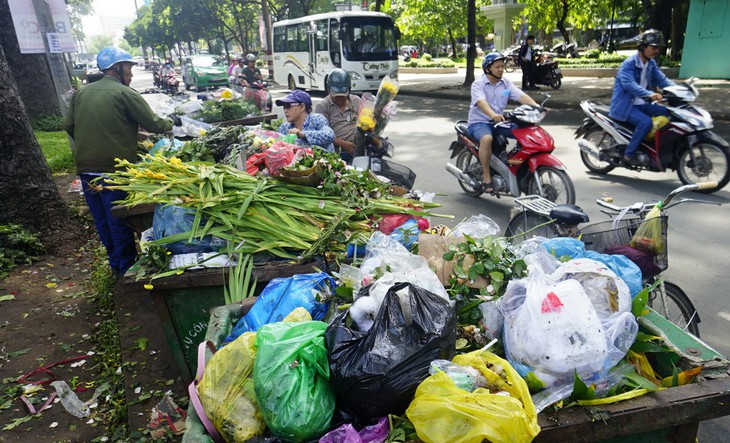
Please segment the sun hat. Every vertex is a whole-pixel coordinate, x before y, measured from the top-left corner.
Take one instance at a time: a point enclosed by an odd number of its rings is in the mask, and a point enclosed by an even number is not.
[[[304,91],[300,90],[292,90],[288,95],[288,96],[282,99],[278,99],[274,102],[277,106],[281,106],[286,103],[301,103],[305,105],[305,107],[309,108],[313,105],[309,94]]]

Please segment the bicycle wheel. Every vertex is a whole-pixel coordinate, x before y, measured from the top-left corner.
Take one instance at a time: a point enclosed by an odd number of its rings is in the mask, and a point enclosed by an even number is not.
[[[518,244],[531,237],[540,236],[550,238],[554,238],[559,236],[554,223],[549,217],[529,211],[522,211],[513,218],[509,223],[504,236],[511,239],[511,244]]]
[[[687,295],[677,286],[671,283],[665,281],[663,295],[660,284],[649,296],[648,305],[658,313],[682,329],[700,338],[699,326],[700,320],[699,315]]]

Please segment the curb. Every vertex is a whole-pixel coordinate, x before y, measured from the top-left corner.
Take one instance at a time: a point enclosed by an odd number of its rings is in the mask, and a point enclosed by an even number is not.
[[[462,101],[468,104],[471,99],[471,95],[469,91],[455,91],[447,89],[417,90],[418,85],[407,86],[409,87],[401,88],[397,95],[438,98],[446,100],[451,100]],[[580,102],[589,98],[595,101],[601,101],[607,104],[611,99],[611,91],[606,91],[602,93],[595,91],[599,93],[591,97],[576,98],[560,97],[553,96],[545,105],[547,108],[558,109],[580,109]],[[698,106],[708,111],[712,116],[713,120],[730,121],[730,111],[712,111],[708,109],[706,105],[698,104]],[[545,90],[549,92],[553,90]]]
[[[421,74],[450,74],[458,72],[459,68],[455,66],[456,67],[445,67],[423,68],[403,67],[399,67],[398,72],[400,73]]]

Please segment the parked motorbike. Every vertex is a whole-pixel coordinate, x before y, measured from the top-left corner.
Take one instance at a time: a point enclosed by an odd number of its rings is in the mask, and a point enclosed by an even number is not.
[[[533,73],[533,83],[548,86],[556,90],[560,88],[562,84],[562,73],[557,61],[551,59],[549,53],[535,51],[535,67]]]
[[[502,51],[502,54],[506,57],[505,62],[505,72],[511,73],[515,71],[519,66],[519,53],[520,45],[514,45]]]
[[[580,55],[577,49],[577,45],[575,42],[567,44],[564,41],[553,46],[549,51],[556,54],[560,58],[579,58]]]
[[[507,138],[501,135],[495,136],[492,145],[493,154],[490,163],[491,176],[496,196],[507,195],[518,197],[522,194],[536,194],[557,203],[575,203],[575,190],[572,181],[566,172],[566,166],[551,154],[555,148],[553,139],[538,123],[545,117],[545,111],[542,106],[550,95],[545,94],[547,98],[538,108],[525,104],[505,114],[506,124],[513,126],[512,133],[517,142],[510,148]],[[458,139],[450,145],[451,158],[456,158],[456,165],[447,162],[446,169],[457,178],[460,186],[467,195],[476,196],[482,195],[482,167],[478,156],[479,142],[469,138],[467,130],[468,126],[467,121],[458,121],[455,126]]]
[[[394,156],[394,148],[387,138],[378,136],[371,132],[362,130],[358,128],[357,149],[358,156],[354,157],[352,162],[352,166],[361,170],[369,170],[378,176],[384,177],[394,185],[403,187],[407,190],[412,190],[417,175],[409,168],[405,166],[383,158]]]
[[[655,128],[640,145],[636,153],[636,159],[640,162],[640,166],[631,166],[623,163],[622,159],[634,129],[632,125],[608,117],[609,107],[590,101],[583,101],[580,106],[587,116],[575,133],[575,138],[582,138],[579,142],[581,160],[591,172],[605,174],[618,167],[623,167],[640,171],[664,172],[668,169],[675,170],[682,184],[697,184],[716,181],[718,186],[700,192],[712,193],[722,188],[730,181],[730,152],[728,142],[712,131],[713,123],[711,115],[704,109],[690,103],[696,100],[699,93],[693,84],[697,79],[691,79],[686,83],[667,87],[661,91],[670,114],[669,119],[655,118]],[[665,124],[659,127],[663,119]]]
[[[163,84],[159,70],[160,69],[154,69],[153,72],[153,85],[154,87],[159,89],[163,89]]]

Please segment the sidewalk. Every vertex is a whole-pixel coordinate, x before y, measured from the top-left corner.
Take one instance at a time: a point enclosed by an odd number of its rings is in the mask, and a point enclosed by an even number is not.
[[[588,99],[609,104],[614,82],[614,78],[576,77],[563,77],[561,89],[557,90],[544,86],[538,91],[529,91],[530,95],[538,102],[542,101],[541,93],[548,92],[551,96],[545,105],[549,108],[566,109],[578,109],[581,101]],[[460,69],[458,74],[403,74],[399,76],[400,88],[399,95],[424,96],[463,101],[467,103],[470,101],[470,89],[462,86],[465,76],[465,70]],[[707,110],[715,120],[723,120],[730,121],[730,81],[709,79],[696,81],[695,85],[699,91],[699,96],[695,104]],[[505,75],[519,86],[521,82],[521,73],[517,71]],[[677,83],[681,79],[672,79]],[[482,74],[476,73],[477,78]]]

